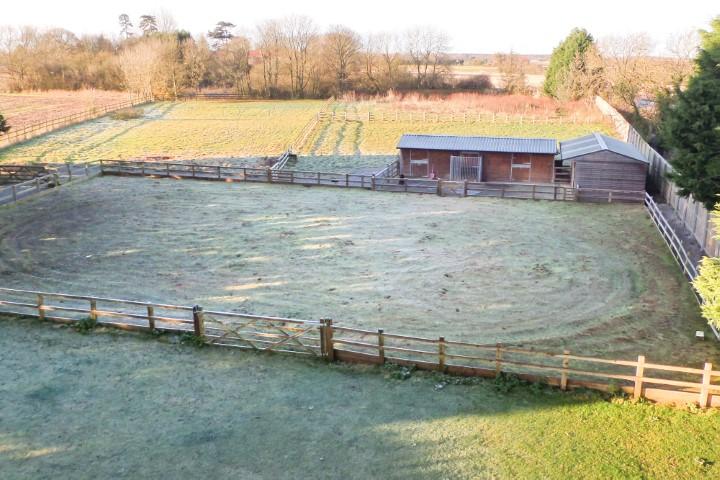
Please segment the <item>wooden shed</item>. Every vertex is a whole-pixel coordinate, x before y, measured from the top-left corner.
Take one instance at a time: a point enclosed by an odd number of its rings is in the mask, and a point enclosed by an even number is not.
[[[598,133],[588,135],[560,143],[560,152],[557,159],[565,166],[571,166],[571,185],[578,190],[578,201],[619,201],[644,202],[646,181],[649,162],[635,147],[627,143]]]
[[[404,134],[396,147],[400,150],[400,172],[407,177],[434,177],[456,181],[465,180],[480,182],[512,182],[553,183],[555,175],[554,163],[557,152],[557,143],[556,139],[469,136],[432,135]]]

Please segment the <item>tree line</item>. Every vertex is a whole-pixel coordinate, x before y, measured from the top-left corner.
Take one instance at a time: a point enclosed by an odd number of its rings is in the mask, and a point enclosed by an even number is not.
[[[445,33],[432,27],[416,27],[401,34],[383,33],[362,36],[346,26],[334,25],[323,31],[308,17],[292,16],[266,21],[255,26],[252,35],[237,33],[235,23],[220,21],[204,35],[195,36],[178,28],[170,14],[142,15],[135,23],[126,13],[118,17],[118,37],[112,38],[102,35],[77,35],[62,28],[8,27],[0,28],[0,73],[5,72],[10,90],[95,88],[104,89],[126,89],[134,93],[162,98],[174,97],[183,91],[211,88],[225,89],[241,94],[278,98],[324,97],[352,90],[379,94],[394,89],[424,89],[451,88],[447,74],[451,62],[448,57],[449,39]]]

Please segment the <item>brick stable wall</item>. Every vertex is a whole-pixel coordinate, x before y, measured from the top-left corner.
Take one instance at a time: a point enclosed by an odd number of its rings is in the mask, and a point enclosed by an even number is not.
[[[553,182],[554,166],[554,155],[539,155],[486,152],[479,152],[483,159],[483,181],[492,182],[505,182],[520,181],[536,183],[549,183]],[[429,158],[428,172],[434,170],[440,178],[449,178],[450,170],[450,157],[461,153],[456,151],[433,151],[405,149],[401,151],[401,172],[409,177],[410,169],[410,158],[414,159]],[[515,170],[515,179],[511,175],[511,164],[514,158],[514,163],[531,163],[529,171],[521,171]]]

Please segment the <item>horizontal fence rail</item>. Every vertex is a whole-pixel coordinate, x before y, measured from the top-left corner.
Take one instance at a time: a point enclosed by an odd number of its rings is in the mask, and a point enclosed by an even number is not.
[[[17,183],[2,187],[0,187],[0,205],[14,203],[27,197],[38,193],[70,183],[81,178],[88,178],[101,172],[98,169],[99,161],[94,161],[78,166],[74,166],[67,164],[62,167],[54,168],[52,173],[34,178],[25,182]]]
[[[337,121],[385,122],[464,123],[478,123],[535,124],[588,124],[596,122],[602,122],[604,118],[593,118],[589,116],[580,116],[576,114],[568,116],[533,114],[521,114],[482,112],[436,112],[424,111],[420,112],[395,110],[390,111],[366,112],[354,112],[346,110],[336,110],[319,112],[316,117],[320,122]]]
[[[576,201],[575,189],[568,186],[552,184],[465,182],[458,182],[420,178],[395,178],[382,176],[345,173],[317,172],[280,169],[190,163],[117,160],[100,160],[102,174],[112,175],[127,175],[156,176],[179,179],[186,178],[212,180],[258,182],[310,186],[314,185],[350,188],[362,188],[374,191],[434,194],[442,196],[469,196],[543,200]]]
[[[0,147],[4,147],[30,139],[57,129],[100,117],[121,109],[128,108],[147,103],[152,100],[148,98],[142,98],[140,99],[128,100],[100,106],[91,109],[60,117],[53,118],[17,129],[11,128],[11,130],[5,134],[0,134]]]
[[[169,332],[194,335],[197,341],[213,345],[320,357],[329,360],[374,364],[392,363],[457,375],[493,377],[503,374],[512,374],[529,381],[546,383],[563,389],[588,388],[604,391],[623,391],[636,399],[644,398],[661,403],[682,404],[695,403],[703,407],[720,407],[720,371],[713,371],[711,363],[705,363],[702,368],[681,367],[650,362],[642,355],[635,360],[617,360],[578,355],[567,350],[557,353],[526,349],[500,344],[484,344],[449,340],[444,337],[432,338],[390,333],[382,329],[371,330],[335,325],[331,319],[305,320],[207,310],[197,305],[192,306],[20,289],[0,288],[0,313],[34,317],[45,320],[78,325],[96,324],[130,330]]]

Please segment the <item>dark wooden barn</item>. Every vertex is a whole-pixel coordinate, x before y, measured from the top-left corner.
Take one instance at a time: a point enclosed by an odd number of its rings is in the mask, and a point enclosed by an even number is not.
[[[627,143],[598,133],[589,135],[566,141],[560,143],[560,152],[557,159],[565,166],[571,166],[571,185],[578,190],[578,199],[582,201],[644,201],[648,161],[636,148]]]
[[[480,182],[511,182],[552,183],[555,179],[554,163],[557,152],[557,141],[553,139],[466,136],[404,134],[397,147],[400,151],[400,172],[407,177],[421,177],[438,178],[458,181],[465,180]]]

